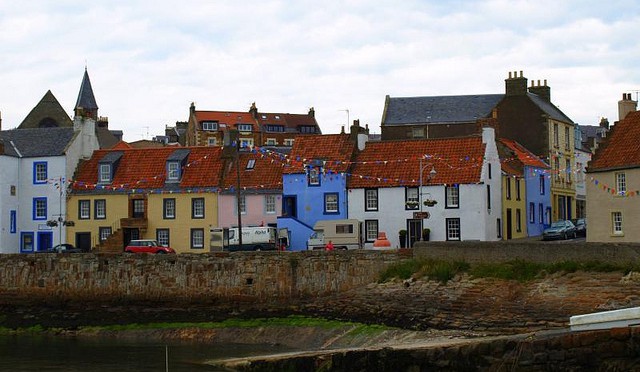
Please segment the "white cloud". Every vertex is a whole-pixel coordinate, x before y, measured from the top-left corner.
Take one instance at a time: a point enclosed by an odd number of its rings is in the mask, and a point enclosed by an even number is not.
[[[348,122],[344,109],[350,109],[350,120],[358,118],[378,133],[385,95],[408,96],[503,93],[508,71],[523,70],[528,79],[548,79],[553,102],[576,122],[595,125],[601,115],[617,120],[617,103],[622,92],[640,88],[635,31],[640,15],[632,1],[602,3],[594,1],[406,1],[243,1],[130,2],[125,0],[84,2],[73,0],[54,1],[0,2],[0,105],[4,129],[17,126],[49,88],[70,114],[76,99],[86,60],[101,115],[108,115],[112,129],[124,129],[126,140],[136,140],[147,134],[163,134],[164,125],[187,119],[190,102],[194,101],[199,109],[247,111],[252,101],[263,111],[304,113],[313,105],[324,133],[335,133]]]

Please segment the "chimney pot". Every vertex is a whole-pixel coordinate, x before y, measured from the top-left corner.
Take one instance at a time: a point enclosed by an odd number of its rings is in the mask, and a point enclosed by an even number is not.
[[[523,77],[523,72],[524,71],[520,70],[520,77]]]
[[[508,78],[511,79],[512,77],[512,73],[513,72],[509,71],[509,74]]]
[[[544,86],[547,86],[547,79],[544,79]]]
[[[537,81],[537,85],[540,86],[541,86],[539,78]]]

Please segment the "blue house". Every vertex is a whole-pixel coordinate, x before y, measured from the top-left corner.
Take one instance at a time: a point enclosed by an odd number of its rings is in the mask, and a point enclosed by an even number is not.
[[[357,150],[356,142],[361,141],[363,146],[367,134],[356,135],[342,133],[329,135],[302,135],[296,137],[287,163],[283,169],[283,195],[282,216],[278,217],[278,228],[281,233],[287,228],[289,250],[307,250],[306,243],[313,232],[313,227],[317,221],[324,220],[347,219],[348,215],[347,173],[354,155]]]

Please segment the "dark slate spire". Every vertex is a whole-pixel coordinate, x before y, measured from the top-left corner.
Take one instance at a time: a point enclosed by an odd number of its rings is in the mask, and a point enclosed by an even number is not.
[[[97,120],[97,113],[98,107],[94,95],[88,73],[85,66],[85,70],[79,93],[75,107],[76,115],[84,113],[84,116],[90,116]]]

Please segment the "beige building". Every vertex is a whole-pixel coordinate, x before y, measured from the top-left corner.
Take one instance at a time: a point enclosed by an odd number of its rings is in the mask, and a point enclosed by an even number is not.
[[[630,94],[625,94],[619,106],[621,119],[611,130],[605,140],[596,151],[587,168],[587,218],[588,222],[587,235],[587,242],[640,242],[640,229],[638,229],[638,220],[640,213],[640,111],[636,111],[637,102],[630,100]],[[634,105],[624,105],[630,101]]]

